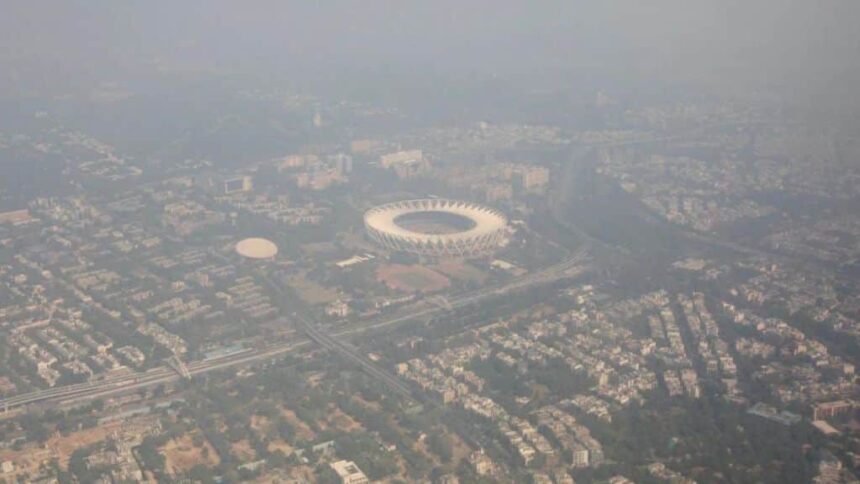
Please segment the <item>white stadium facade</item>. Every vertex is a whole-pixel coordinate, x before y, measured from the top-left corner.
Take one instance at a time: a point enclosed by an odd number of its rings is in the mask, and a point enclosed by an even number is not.
[[[504,214],[497,210],[475,203],[446,199],[419,199],[391,203],[375,207],[367,211],[364,216],[364,224],[369,238],[389,250],[408,252],[424,256],[462,258],[471,258],[490,255],[507,241],[508,231],[508,221]]]

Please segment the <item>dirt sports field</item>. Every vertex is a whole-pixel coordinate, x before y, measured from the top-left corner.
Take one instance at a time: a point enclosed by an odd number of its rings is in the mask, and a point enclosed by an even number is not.
[[[437,291],[450,287],[450,281],[446,276],[423,266],[391,264],[380,267],[377,271],[377,280],[381,283],[385,284],[389,289],[406,292],[419,292],[428,293]]]
[[[484,283],[487,278],[487,274],[475,267],[462,262],[450,261],[444,261],[433,267],[433,269],[438,271],[449,277],[460,281],[469,282]]]
[[[220,460],[214,448],[204,439],[200,447],[195,447],[193,434],[186,434],[178,438],[170,441],[160,448],[160,451],[165,458],[165,468],[168,474],[175,476],[188,471],[196,465],[201,464],[211,467],[218,464]],[[205,447],[206,451],[202,451]]]

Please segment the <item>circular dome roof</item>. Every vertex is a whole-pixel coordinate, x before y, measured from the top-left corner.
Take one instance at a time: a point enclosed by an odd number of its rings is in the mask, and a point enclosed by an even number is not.
[[[278,250],[277,246],[272,241],[262,238],[247,238],[237,243],[235,249],[238,254],[244,257],[255,259],[265,259],[273,257],[277,254]]]

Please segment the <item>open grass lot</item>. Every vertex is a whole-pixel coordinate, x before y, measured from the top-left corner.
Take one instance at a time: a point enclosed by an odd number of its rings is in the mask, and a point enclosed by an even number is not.
[[[290,286],[299,296],[305,302],[312,305],[323,304],[327,304],[335,301],[338,297],[337,293],[325,287],[302,276],[297,276],[290,279]]]

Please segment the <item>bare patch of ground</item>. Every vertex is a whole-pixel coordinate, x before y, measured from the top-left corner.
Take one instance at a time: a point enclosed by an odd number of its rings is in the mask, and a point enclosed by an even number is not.
[[[307,303],[312,305],[321,304],[328,304],[338,299],[338,294],[334,291],[323,286],[302,276],[296,276],[291,278],[289,284],[292,289],[296,291],[300,298]]]
[[[165,458],[165,469],[169,475],[178,475],[187,472],[195,466],[199,464],[210,467],[218,465],[220,460],[216,451],[206,439],[198,433],[192,432],[171,440],[159,449],[162,454]],[[195,446],[195,437],[202,440],[202,445],[199,447]]]
[[[483,284],[489,276],[486,273],[475,267],[464,262],[450,261],[444,261],[433,267],[433,269],[438,271],[449,277],[460,281],[469,282],[473,282]]]
[[[450,287],[450,281],[446,276],[426,267],[417,265],[410,265],[390,264],[378,268],[377,273],[377,280],[386,285],[389,289],[408,293],[421,292],[426,293],[435,292]]]

